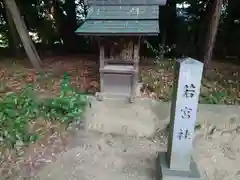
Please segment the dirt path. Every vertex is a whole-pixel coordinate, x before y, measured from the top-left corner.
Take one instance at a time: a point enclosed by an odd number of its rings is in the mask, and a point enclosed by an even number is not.
[[[166,138],[163,134],[158,136],[158,139],[153,140],[148,138],[139,138],[127,136],[110,134],[106,134],[95,132],[86,132],[82,130],[78,132],[73,144],[72,149],[58,156],[58,160],[52,164],[43,169],[38,175],[41,180],[52,180],[56,179],[61,180],[71,179],[92,180],[108,180],[113,179],[120,180],[124,179],[137,180],[151,180],[155,179],[155,162],[158,151],[166,151]],[[240,177],[240,136],[237,124],[233,124],[227,127],[224,127],[212,125],[211,126],[207,125],[198,131],[194,144],[195,150],[194,157],[198,163],[199,166],[205,179],[214,180],[238,180]]]
[[[115,180],[130,179],[134,179],[145,180],[154,179],[155,173],[155,161],[157,153],[156,152],[160,150],[164,150],[164,145],[158,144],[152,141],[144,138],[137,139],[133,137],[110,134],[102,134],[95,132],[79,132],[75,140],[75,147],[62,155],[60,155],[55,163],[43,169],[39,174],[40,179],[49,180],[57,179],[60,180],[72,179],[91,180],[95,179],[100,180],[117,179]]]

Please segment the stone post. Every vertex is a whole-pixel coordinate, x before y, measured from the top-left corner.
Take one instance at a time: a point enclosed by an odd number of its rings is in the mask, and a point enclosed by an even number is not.
[[[157,161],[157,178],[160,180],[177,180],[198,179],[200,178],[200,174],[196,165],[192,157],[192,143],[194,136],[194,131],[196,120],[196,116],[200,91],[201,81],[203,69],[203,63],[200,62],[191,58],[177,59],[175,73],[175,78],[173,90],[171,110],[170,121],[170,128],[168,140],[168,144],[167,153],[159,153]]]

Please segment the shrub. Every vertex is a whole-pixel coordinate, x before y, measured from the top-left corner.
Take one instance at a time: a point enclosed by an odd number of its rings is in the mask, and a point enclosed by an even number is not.
[[[46,99],[42,100],[43,99],[38,98],[37,93],[33,89],[31,85],[28,85],[19,92],[11,92],[4,95],[0,100],[0,145],[6,148],[14,148],[18,144],[24,145],[29,143],[38,139],[38,134],[35,132],[31,132],[30,126],[32,122],[38,118],[43,119],[46,121],[56,121],[68,125],[74,121],[80,121],[86,109],[88,102],[87,96],[85,93],[79,92],[69,86],[69,80],[68,76],[64,73],[64,77],[61,83],[61,87],[60,94],[56,97]]]

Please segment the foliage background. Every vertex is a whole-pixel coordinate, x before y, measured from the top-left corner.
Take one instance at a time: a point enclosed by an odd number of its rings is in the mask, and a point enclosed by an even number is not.
[[[86,16],[88,7],[85,5],[83,0],[16,0],[21,13],[40,53],[66,53],[70,52],[81,53],[97,53],[97,42],[93,38],[76,36],[74,32],[79,25],[83,22]],[[203,47],[203,40],[206,35],[206,19],[209,19],[207,11],[210,1],[204,0],[167,0],[168,4],[164,7],[160,7],[160,23],[161,33],[158,38],[146,38],[156,49],[159,43],[172,48],[167,56],[193,56],[197,57],[201,55]],[[240,42],[238,40],[240,33],[240,14],[238,10],[240,3],[239,1],[230,0],[222,6],[221,19],[215,44],[214,53],[214,58],[224,59],[226,58],[234,62],[239,55],[238,47]],[[25,54],[16,35],[13,37],[10,30],[12,26],[11,21],[8,20],[3,2],[0,0],[0,44],[1,48],[0,55],[13,55],[12,51],[17,53],[15,41],[18,45],[22,54]],[[143,43],[141,53],[144,55],[154,55],[151,51],[150,52]]]

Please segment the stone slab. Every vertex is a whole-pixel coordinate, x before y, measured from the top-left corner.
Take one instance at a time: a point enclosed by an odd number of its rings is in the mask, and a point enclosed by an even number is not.
[[[156,124],[157,120],[157,116],[155,114],[151,109],[147,107],[147,104],[131,103],[121,100],[113,100],[97,101],[93,99],[92,102],[92,106],[86,114],[86,119],[85,126],[87,130],[91,130],[105,133],[126,134],[124,135],[143,137],[151,137],[155,131]]]
[[[203,179],[200,175],[200,173],[196,164],[192,157],[191,159],[190,166],[190,170],[188,171],[178,171],[169,169],[166,158],[166,152],[160,152],[158,155],[156,163],[156,180],[203,180]]]
[[[129,94],[125,93],[127,94],[121,93],[123,94],[117,93],[111,93],[107,92],[109,93],[104,92],[106,93],[97,92],[95,95],[97,100],[101,101],[108,100],[121,100],[119,101],[123,100],[124,102],[128,102],[130,98]]]
[[[135,102],[135,97],[133,101],[131,99],[130,93],[120,93],[104,92],[96,92],[95,96],[97,100],[101,101],[106,100],[122,100],[126,102]],[[138,83],[136,91],[136,97],[139,97],[141,93],[141,91],[142,83]]]

